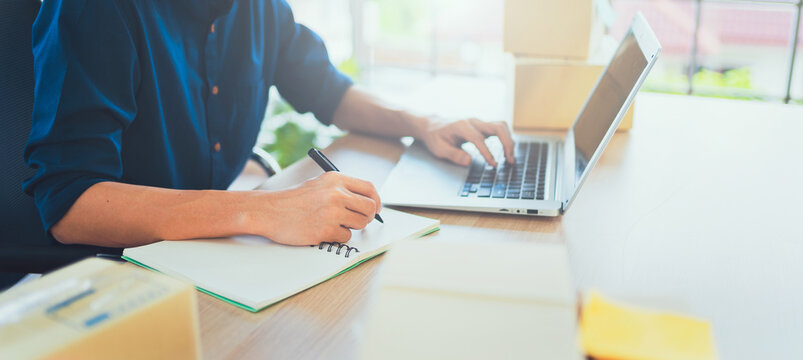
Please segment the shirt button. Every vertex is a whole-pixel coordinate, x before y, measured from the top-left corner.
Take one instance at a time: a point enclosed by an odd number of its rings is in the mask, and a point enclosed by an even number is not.
[[[215,33],[215,24],[212,24],[210,28],[210,33]]]
[[[213,147],[213,148],[215,152],[219,152],[221,150],[221,146],[220,142],[216,142]]]
[[[212,93],[213,95],[217,95],[219,93],[219,89],[216,85],[212,87]]]

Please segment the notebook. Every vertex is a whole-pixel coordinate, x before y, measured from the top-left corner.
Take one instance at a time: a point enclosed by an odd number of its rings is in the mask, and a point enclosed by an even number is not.
[[[222,300],[250,311],[255,312],[345,272],[363,262],[384,252],[395,242],[419,237],[438,230],[440,221],[384,208],[381,213],[386,223],[372,221],[364,230],[354,231],[351,240],[345,244],[331,243],[300,247],[281,245],[266,238],[255,236],[241,236],[226,238],[179,241],[164,241],[124,250],[122,258],[133,263],[192,283],[200,290]]]

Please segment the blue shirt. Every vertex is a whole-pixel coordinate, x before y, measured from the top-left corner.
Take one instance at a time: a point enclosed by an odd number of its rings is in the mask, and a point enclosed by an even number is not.
[[[250,155],[265,113],[269,88],[274,84],[283,97],[299,112],[312,112],[324,124],[330,124],[334,112],[351,81],[332,66],[322,40],[309,29],[295,22],[290,6],[283,0],[46,0],[33,26],[33,46],[36,84],[32,131],[24,154],[27,164],[36,170],[35,175],[23,184],[24,191],[33,195],[46,229],[58,222],[82,193],[96,182],[109,181],[177,189],[225,189],[241,171]]]

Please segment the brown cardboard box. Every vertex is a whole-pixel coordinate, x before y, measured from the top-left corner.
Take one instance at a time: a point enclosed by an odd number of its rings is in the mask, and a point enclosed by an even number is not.
[[[192,286],[157,273],[110,261],[91,258],[69,266],[0,294],[0,359],[198,359],[200,355],[196,294]]]
[[[518,130],[550,129],[561,130],[567,129],[572,125],[605,66],[589,64],[584,62],[552,62],[518,58],[515,63],[513,79],[513,127]],[[625,115],[618,130],[626,130],[632,128],[634,103]]]
[[[503,43],[504,51],[519,55],[544,58],[585,60],[604,32],[604,28],[595,13],[592,0],[505,0],[504,11],[504,28]]]

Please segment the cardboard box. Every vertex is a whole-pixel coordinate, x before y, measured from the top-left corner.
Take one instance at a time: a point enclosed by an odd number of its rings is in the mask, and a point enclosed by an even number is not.
[[[604,65],[596,65],[583,62],[553,62],[519,58],[515,61],[513,79],[513,125],[516,130],[534,130],[538,129],[565,130],[572,125],[604,68]],[[634,101],[617,130],[627,130],[633,127]]]
[[[91,258],[49,274],[39,279],[11,289],[0,295],[0,359],[198,359],[200,355],[196,294],[192,286],[157,273],[110,261]]]
[[[604,27],[596,14],[592,0],[505,0],[504,11],[504,24],[503,45],[504,51],[519,55],[544,58],[585,60],[596,46],[604,31]]]

